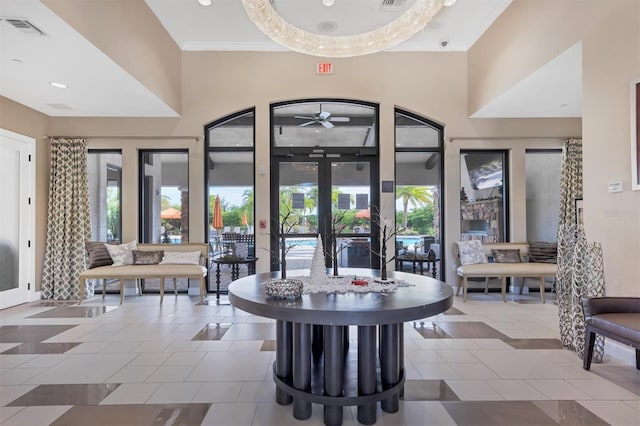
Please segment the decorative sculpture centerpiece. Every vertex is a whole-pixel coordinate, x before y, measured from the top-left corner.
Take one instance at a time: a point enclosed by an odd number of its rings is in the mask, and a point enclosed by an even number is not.
[[[325,255],[321,235],[320,237],[320,233],[317,237],[316,246],[311,262],[310,269],[310,279],[312,283],[317,284],[321,284],[326,282],[327,275],[326,271],[325,262]]]
[[[333,273],[333,277],[340,277],[338,270],[338,255],[346,246],[338,248],[337,240],[337,236],[344,231],[347,226],[343,221],[346,211],[347,210],[339,211],[332,215],[330,224],[331,228],[328,232],[328,237],[329,245],[332,255]]]
[[[372,205],[372,219],[371,217],[372,224],[380,233],[380,250],[378,251],[372,248],[371,251],[380,257],[380,279],[376,281],[385,282],[392,282],[394,281],[387,278],[387,264],[395,260],[395,254],[391,257],[387,259],[387,243],[394,238],[398,231],[391,220],[382,216],[378,208]]]
[[[272,258],[281,265],[281,277],[276,279],[272,279],[265,283],[265,293],[269,296],[283,299],[290,298],[296,298],[301,297],[303,290],[303,282],[298,279],[287,279],[286,272],[286,254],[297,244],[287,244],[285,235],[292,231],[295,225],[295,221],[292,216],[292,211],[288,208],[286,213],[280,215],[280,220],[277,226],[276,231],[279,242],[279,250],[269,250]]]

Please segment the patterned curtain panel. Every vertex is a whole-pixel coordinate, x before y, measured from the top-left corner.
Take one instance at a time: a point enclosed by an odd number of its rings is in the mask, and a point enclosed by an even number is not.
[[[86,139],[76,139],[54,138],[51,142],[51,155],[47,234],[41,293],[42,299],[69,300],[79,299],[79,274],[85,269],[85,243],[91,236],[87,170],[87,146]],[[93,296],[93,287],[88,285],[85,297]]]
[[[601,247],[598,243],[588,244],[582,225],[578,223],[576,212],[576,199],[582,199],[582,139],[571,139],[566,141],[563,150],[563,157],[561,173],[561,194],[558,233],[558,268],[556,284],[558,301],[560,333],[562,343],[565,348],[575,351],[579,357],[583,357],[584,341],[584,318],[580,301],[584,297],[604,295],[604,273]],[[594,352],[594,362],[601,362],[604,351],[604,340],[598,335]]]

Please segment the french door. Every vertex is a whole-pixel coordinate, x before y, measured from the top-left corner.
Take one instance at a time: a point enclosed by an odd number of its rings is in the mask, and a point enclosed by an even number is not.
[[[34,202],[35,189],[34,178],[35,174],[34,161],[35,140],[24,136],[0,129],[0,193],[2,193],[3,207],[0,211],[0,242],[0,309],[27,302],[31,293],[31,284],[34,280],[35,261],[34,256],[33,231],[35,227]]]
[[[281,157],[273,156],[271,190],[272,215],[271,220],[271,270],[280,270],[283,243],[285,247],[287,270],[309,268],[319,234],[325,249],[325,263],[327,267],[332,267],[332,260],[329,235],[335,231],[338,267],[378,268],[379,258],[372,252],[377,251],[379,240],[370,219],[371,213],[378,205],[378,174],[377,157],[346,154],[311,153],[307,154],[290,154]]]

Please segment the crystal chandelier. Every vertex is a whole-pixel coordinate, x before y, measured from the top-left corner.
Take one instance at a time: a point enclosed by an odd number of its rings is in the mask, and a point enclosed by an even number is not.
[[[289,23],[278,14],[270,0],[242,0],[245,9],[249,17],[256,27],[274,41],[294,51],[311,55],[325,57],[349,57],[370,54],[395,46],[407,40],[425,27],[442,8],[445,0],[418,0],[400,17],[384,26],[364,33],[344,36],[331,36],[314,33],[303,30]]]

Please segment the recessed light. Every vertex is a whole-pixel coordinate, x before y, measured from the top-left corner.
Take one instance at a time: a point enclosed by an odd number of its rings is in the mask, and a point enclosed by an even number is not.
[[[203,6],[210,6],[212,3],[212,1],[210,0],[198,0],[199,3]]]
[[[562,104],[560,104],[560,107],[566,107],[569,105],[565,103]]]
[[[64,89],[68,88],[68,86],[66,84],[57,82],[50,82],[49,84],[54,87]]]
[[[25,63],[22,60],[15,58],[11,60],[15,63],[22,64]]]
[[[442,6],[449,7],[455,4],[457,0],[445,0]]]
[[[330,7],[334,5],[335,4],[335,0],[322,0],[322,4],[327,7]]]

